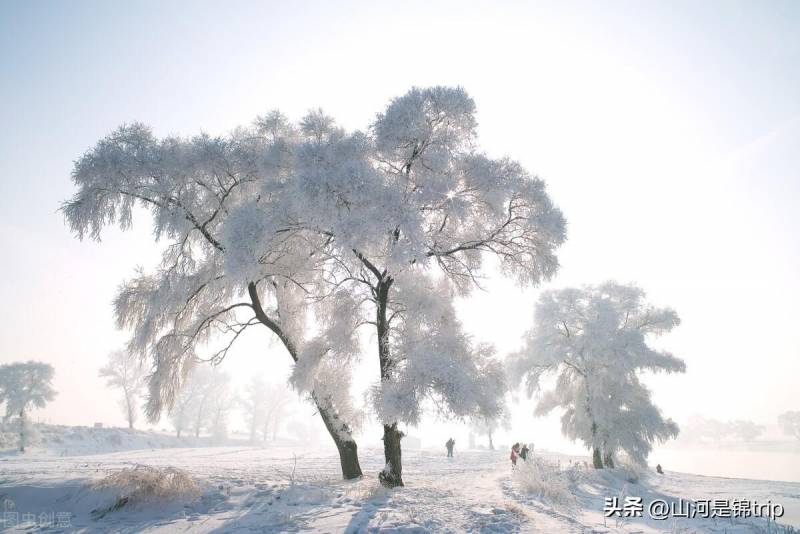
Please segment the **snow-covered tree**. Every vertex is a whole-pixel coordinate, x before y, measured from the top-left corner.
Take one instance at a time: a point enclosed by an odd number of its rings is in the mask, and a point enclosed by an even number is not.
[[[110,353],[108,357],[108,363],[100,369],[99,376],[106,379],[106,386],[122,391],[121,405],[130,429],[132,429],[138,417],[139,404],[146,387],[147,371],[139,358],[125,350],[118,350]]]
[[[5,421],[16,416],[19,430],[19,451],[24,452],[29,440],[30,430],[30,424],[28,420],[28,412],[34,408],[42,408],[55,397],[56,393],[51,384],[54,374],[53,366],[41,362],[29,361],[0,365],[0,404],[5,404]]]
[[[728,437],[731,429],[729,424],[725,422],[695,414],[689,417],[688,421],[682,423],[680,438],[682,440],[691,442],[714,441]]]
[[[544,415],[556,408],[563,408],[562,430],[568,437],[582,441],[593,453],[594,467],[613,466],[615,452],[623,450],[635,461],[644,462],[655,441],[663,441],[678,435],[678,427],[672,420],[664,418],[652,401],[650,392],[639,380],[638,372],[685,372],[685,363],[667,352],[655,350],[648,346],[648,337],[667,333],[680,323],[677,314],[671,309],[653,307],[646,302],[644,292],[639,288],[609,282],[601,285],[543,292],[536,304],[534,326],[526,336],[524,349],[509,358],[509,373],[515,383],[525,382],[528,394],[532,395],[540,390],[541,379],[546,375],[556,375],[555,388],[543,393],[536,408],[536,415]]]
[[[199,400],[203,393],[203,380],[194,380],[194,369],[188,371],[186,376],[176,394],[169,410],[169,417],[172,422],[178,438],[180,438],[183,432],[193,428],[197,420],[199,412],[198,408]]]
[[[767,429],[762,425],[758,425],[758,424],[748,420],[734,420],[729,423],[732,435],[743,441],[754,441]]]
[[[267,441],[270,437],[274,440],[287,409],[290,399],[286,388],[276,384],[270,384],[261,375],[254,375],[245,387],[244,395],[241,399],[240,403],[250,434],[250,441],[255,443],[260,435],[262,441]]]
[[[199,437],[203,430],[209,431],[219,442],[227,436],[228,417],[233,406],[233,395],[230,386],[230,376],[217,368],[198,362],[190,371],[177,394],[169,414],[179,438],[184,430],[191,430],[195,437]]]
[[[490,450],[495,450],[493,438],[497,431],[501,429],[509,430],[510,426],[510,413],[507,406],[504,406],[500,413],[496,415],[488,417],[479,414],[471,418],[470,423],[470,427],[473,433],[479,435],[488,437],[488,446]]]
[[[267,408],[262,427],[262,440],[266,441],[271,438],[274,441],[277,437],[277,433],[286,415],[288,406],[290,401],[290,397],[286,389],[275,384],[268,386],[267,403]],[[357,424],[356,420],[353,424]]]
[[[800,411],[787,411],[778,416],[778,423],[784,433],[795,438],[800,440]]]
[[[189,378],[189,389],[194,391],[194,396],[193,405],[191,409],[192,416],[191,427],[195,437],[199,437],[202,431],[207,425],[210,414],[209,405],[214,395],[216,376],[218,373],[208,365],[197,365],[193,370]]]
[[[250,434],[250,439],[251,443],[255,443],[257,439],[257,433],[266,423],[267,419],[268,397],[267,384],[264,378],[259,375],[254,375],[245,387],[244,394],[240,402]]]
[[[191,417],[192,397],[190,393],[192,391],[187,387],[183,387],[176,395],[168,414],[178,438],[180,438],[182,433],[188,428]]]
[[[441,409],[458,417],[494,412],[504,391],[502,374],[488,347],[473,345],[453,313],[452,296],[467,293],[478,283],[485,257],[497,258],[502,272],[515,276],[522,283],[536,283],[553,275],[558,266],[554,251],[564,238],[564,218],[547,196],[543,182],[510,159],[490,159],[476,148],[475,104],[461,88],[436,87],[413,90],[391,102],[366,132],[347,133],[321,112],[310,113],[290,135],[283,135],[281,158],[272,167],[287,176],[284,198],[262,191],[257,200],[231,220],[240,220],[240,228],[230,226],[227,243],[244,245],[239,253],[231,253],[227,259],[242,258],[242,265],[253,265],[252,256],[269,262],[282,244],[324,239],[319,260],[331,291],[346,290],[358,307],[351,313],[373,328],[380,377],[372,393],[373,406],[384,427],[385,468],[380,475],[385,486],[403,485],[400,423],[417,423],[424,400],[433,398]],[[304,371],[336,356],[308,350]],[[243,238],[256,234],[257,240]]]
[[[301,243],[296,240],[277,241],[272,249],[261,249],[250,265],[242,265],[242,250],[248,248],[247,240],[257,241],[264,228],[259,218],[247,216],[259,199],[283,199],[294,131],[279,114],[272,114],[258,120],[253,128],[241,129],[226,138],[201,135],[190,139],[168,138],[157,140],[148,128],[140,124],[123,125],[76,161],[72,177],[79,191],[61,207],[69,225],[78,237],[99,240],[105,226],[117,224],[124,229],[130,228],[136,205],[151,211],[156,240],[166,243],[160,270],[150,275],[142,272],[122,285],[114,304],[118,326],[132,330],[128,350],[153,361],[146,412],[151,421],[157,420],[165,408],[181,421],[178,428],[185,428],[184,409],[173,405],[189,394],[183,386],[196,358],[222,361],[245,329],[258,324],[267,327],[280,341],[293,361],[298,362],[301,339],[293,338],[306,313],[300,288],[312,280],[319,254],[315,254],[328,238],[309,236]],[[346,418],[352,409],[342,383],[323,392],[310,383],[310,396],[338,448],[344,478],[361,477],[356,444]],[[237,230],[245,233],[234,249],[238,256],[228,261],[228,248],[222,241],[231,211],[238,213]],[[240,266],[234,276],[225,269],[228,263]]]
[[[228,435],[230,414],[235,404],[235,395],[232,389],[230,375],[218,369],[214,369],[212,373],[212,378],[209,390],[209,398],[207,402],[207,414],[206,429],[212,436],[216,442],[220,443],[227,439]]]
[[[490,159],[475,147],[475,104],[461,88],[415,89],[391,102],[366,132],[345,132],[320,111],[312,112],[294,126],[276,112],[259,119],[253,128],[240,129],[227,138],[157,139],[142,125],[125,126],[101,142],[78,162],[72,175],[80,190],[63,208],[74,232],[98,238],[105,224],[129,225],[136,202],[152,210],[157,235],[171,238],[160,273],[140,276],[124,286],[117,300],[118,323],[134,330],[132,349],[152,355],[156,363],[148,409],[151,417],[172,402],[185,365],[200,344],[221,328],[229,337],[211,357],[221,359],[244,328],[261,323],[279,338],[296,364],[291,383],[311,397],[338,448],[345,477],[360,475],[352,431],[348,362],[359,353],[353,330],[364,323],[374,327],[379,380],[372,393],[373,405],[384,427],[385,466],[380,479],[388,486],[402,485],[401,434],[398,423],[416,423],[426,398],[456,417],[494,413],[504,390],[503,375],[488,346],[474,346],[454,315],[452,301],[455,293],[466,294],[476,285],[486,256],[497,258],[501,271],[528,285],[552,277],[558,266],[554,251],[564,240],[565,222],[550,200],[543,182],[510,159]],[[320,327],[313,336],[304,326],[312,316]]]
[[[733,439],[743,441],[752,441],[756,439],[766,430],[764,426],[760,425],[748,420],[731,420],[726,422],[711,418],[694,415],[688,421],[685,425],[681,433],[681,437],[689,441],[701,441],[716,442],[722,439]]]

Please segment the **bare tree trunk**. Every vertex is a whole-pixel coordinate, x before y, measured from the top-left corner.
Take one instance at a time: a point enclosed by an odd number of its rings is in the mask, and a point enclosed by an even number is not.
[[[382,484],[387,487],[393,487],[404,486],[402,478],[402,464],[401,441],[403,434],[397,427],[396,423],[389,425],[384,425],[384,449],[386,464],[385,468],[379,474],[379,479]]]
[[[316,405],[322,419],[338,450],[343,478],[348,479],[352,479],[361,477],[362,473],[358,457],[358,448],[355,440],[351,437],[349,428],[347,424],[340,420],[334,409],[322,403],[316,394],[312,392],[312,398]]]
[[[585,381],[586,386],[586,407],[587,413],[592,423],[591,428],[593,455],[593,467],[596,469],[602,469],[603,467],[601,450],[596,446],[597,440],[596,436],[597,434],[597,425],[592,413],[591,406],[591,395],[589,389],[588,382]]]
[[[491,430],[488,434],[489,444],[490,451],[491,450],[495,450],[493,443]]]
[[[350,426],[340,419],[333,408],[323,405],[317,397],[316,393],[312,390],[311,395],[327,429],[337,448],[340,458],[343,478],[350,479],[362,477],[362,473],[358,459],[357,444],[349,433]],[[280,339],[294,361],[298,362],[298,355],[296,347],[277,323],[269,318],[262,308],[255,283],[251,282],[248,286],[248,291],[256,317]]]
[[[602,469],[603,467],[601,451],[597,446],[593,444],[593,467],[596,469]],[[593,443],[595,442],[595,438],[597,431],[597,425],[593,421],[591,429],[592,433]]]
[[[25,447],[26,435],[25,437],[26,425],[24,408],[22,408],[19,413],[20,423],[20,444],[19,451],[25,453]]]
[[[133,418],[134,420],[132,403],[127,387],[124,390],[125,399],[127,410],[127,418],[129,426],[129,429],[134,429]]]
[[[203,397],[201,398],[201,402],[198,410],[198,414],[195,421],[195,438],[199,438],[202,426],[202,420],[205,413],[204,407],[205,407],[206,398],[204,397],[209,393],[201,391],[203,393]]]
[[[387,319],[387,311],[389,291],[393,282],[391,277],[380,279],[376,287],[377,305],[377,321],[378,346],[381,376],[381,381],[385,382],[391,379],[393,364],[390,353],[389,338],[389,325]],[[393,487],[404,486],[402,478],[402,464],[401,441],[404,434],[398,430],[396,421],[388,424],[384,422],[384,451],[386,464],[384,468],[379,474],[379,481],[386,487]]]
[[[251,414],[253,418],[251,425],[250,434],[250,442],[254,444],[256,443],[257,432],[257,428],[256,423],[257,422],[256,415],[257,415],[255,411]],[[256,410],[258,409],[256,408],[253,409]]]
[[[613,458],[613,453],[607,450],[604,451],[603,459],[603,463],[605,468],[609,468],[613,469],[615,466]]]
[[[603,467],[600,448],[594,447],[593,450],[593,467],[596,469],[602,469]]]

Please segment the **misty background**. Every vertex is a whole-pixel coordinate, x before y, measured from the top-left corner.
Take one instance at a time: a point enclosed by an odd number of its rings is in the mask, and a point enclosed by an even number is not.
[[[568,240],[559,252],[560,274],[537,290],[521,291],[509,281],[487,279],[484,291],[461,303],[459,310],[467,331],[496,345],[501,356],[517,349],[532,321],[533,304],[539,290],[615,279],[640,284],[654,304],[673,307],[683,320],[681,326],[655,343],[687,361],[687,374],[648,377],[657,405],[685,429],[694,415],[721,421],[749,420],[766,427],[756,443],[731,442],[722,456],[686,436],[654,451],[649,462],[700,473],[800,481],[800,455],[775,424],[779,413],[800,409],[797,388],[800,365],[800,253],[798,200],[800,193],[800,5],[794,2],[614,3],[427,3],[268,3],[140,2],[32,3],[11,1],[0,4],[0,251],[0,363],[34,359],[53,364],[58,398],[34,416],[39,420],[66,425],[125,425],[113,393],[97,375],[109,352],[123,345],[127,334],[116,330],[110,305],[118,284],[140,266],[151,270],[160,258],[145,213],[130,232],[105,231],[102,244],[74,239],[57,209],[73,192],[70,174],[74,160],[119,124],[141,120],[158,135],[223,134],[276,107],[295,120],[312,107],[321,107],[348,129],[364,129],[387,102],[415,85],[462,85],[477,102],[480,142],[493,156],[510,155],[547,181],[549,193],[568,219]],[[276,345],[266,358],[262,347],[271,341],[265,329],[249,330],[221,365],[241,388],[258,371],[281,384],[289,374],[289,359]],[[536,419],[523,395],[513,407],[512,429],[499,432],[494,442],[533,441],[537,447],[584,453],[561,437],[557,416]],[[427,446],[441,446],[450,435],[466,447],[469,426],[430,418],[410,433]],[[373,381],[377,373],[367,358],[356,376],[356,396]],[[366,447],[379,445],[380,433],[367,424],[360,440]],[[313,413],[313,406],[298,403],[293,409]],[[170,428],[166,418],[153,428]]]

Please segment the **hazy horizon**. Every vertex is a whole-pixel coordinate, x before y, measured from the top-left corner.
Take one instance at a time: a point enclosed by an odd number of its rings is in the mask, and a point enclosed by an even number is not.
[[[459,304],[459,315],[477,340],[494,342],[501,357],[517,349],[532,321],[533,305],[539,290],[614,280],[640,285],[655,304],[675,308],[683,324],[656,342],[687,362],[686,374],[647,377],[656,403],[665,415],[684,422],[694,413],[721,420],[746,419],[771,427],[764,439],[778,439],[775,420],[781,412],[800,409],[797,388],[800,371],[800,242],[795,233],[800,226],[800,32],[800,4],[791,2],[619,3],[603,8],[593,4],[523,3],[410,3],[401,10],[385,3],[225,3],[53,3],[4,2],[0,9],[0,114],[6,127],[0,134],[0,238],[5,260],[0,278],[0,363],[33,359],[53,364],[58,398],[34,416],[59,425],[124,424],[115,395],[97,375],[109,352],[124,344],[126,334],[115,329],[111,302],[118,285],[139,265],[152,270],[160,256],[145,213],[129,232],[105,231],[102,244],[74,238],[57,208],[75,192],[70,178],[73,162],[118,125],[141,120],[159,135],[224,134],[275,107],[297,120],[310,108],[321,107],[347,129],[366,129],[376,113],[412,86],[453,85],[463,86],[477,102],[480,143],[491,155],[514,157],[547,182],[549,193],[568,221],[567,242],[558,252],[561,269],[552,281],[522,292],[506,279],[487,279],[484,291]],[[223,365],[241,385],[258,369],[280,383],[289,373],[289,359],[263,329],[247,333]],[[512,435],[574,451],[561,436],[557,417],[534,419],[529,401],[515,408]],[[435,440],[467,428],[428,419],[417,432]],[[355,396],[377,379],[376,363],[366,356],[357,371]],[[372,431],[363,441],[377,441],[380,435]]]

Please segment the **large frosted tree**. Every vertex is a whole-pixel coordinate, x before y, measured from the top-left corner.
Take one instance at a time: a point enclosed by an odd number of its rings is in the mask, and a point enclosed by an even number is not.
[[[379,475],[386,486],[402,485],[401,433],[397,423],[416,423],[425,399],[458,418],[480,412],[490,417],[499,410],[504,388],[502,374],[488,347],[474,345],[454,315],[453,295],[465,294],[478,284],[485,257],[494,257],[501,273],[515,276],[522,284],[534,284],[553,275],[558,266],[554,251],[564,241],[565,223],[560,211],[553,206],[542,181],[510,159],[491,159],[476,148],[475,102],[460,88],[435,87],[413,90],[391,102],[366,132],[346,132],[320,111],[312,112],[295,128],[278,128],[287,156],[274,166],[288,173],[284,198],[263,191],[230,220],[241,223],[229,226],[227,234],[232,253],[226,258],[244,266],[270,261],[280,244],[324,239],[320,260],[329,292],[347,291],[356,307],[351,313],[373,329],[379,381],[372,391],[373,406],[384,428],[385,469]],[[302,371],[313,370],[321,352],[317,350],[301,355]],[[244,245],[235,253],[236,243]]]
[[[146,411],[150,420],[157,420],[164,409],[174,412],[175,398],[198,358],[221,362],[245,329],[261,324],[274,334],[294,362],[298,361],[301,342],[299,328],[306,313],[299,288],[313,283],[319,248],[328,240],[324,237],[309,236],[303,241],[277,242],[251,265],[241,266],[249,275],[233,276],[225,270],[228,251],[222,240],[229,214],[238,206],[250,207],[261,198],[281,198],[289,170],[284,167],[290,152],[281,135],[289,133],[277,115],[260,119],[253,128],[241,129],[227,137],[198,136],[188,139],[173,138],[158,139],[142,124],[125,125],[103,139],[76,162],[72,177],[79,191],[61,207],[69,225],[78,237],[99,240],[104,227],[117,223],[124,230],[131,226],[136,205],[146,209],[152,215],[155,240],[164,243],[161,266],[155,273],[140,273],[123,284],[114,303],[118,327],[132,330],[128,350],[153,362]],[[352,410],[344,381],[333,388],[311,383],[308,392],[339,451],[343,477],[350,478],[361,476],[356,443],[345,415]],[[258,221],[253,219],[247,238],[258,239]],[[248,225],[239,209],[238,230]],[[240,251],[248,243],[237,242]],[[345,319],[336,324],[346,329]]]
[[[680,323],[674,310],[649,306],[642,290],[636,287],[609,282],[601,285],[545,291],[536,303],[534,325],[525,340],[524,349],[509,358],[509,373],[517,386],[524,381],[530,396],[539,390],[543,376],[553,375],[556,379],[554,388],[543,393],[536,408],[536,415],[544,415],[557,408],[563,409],[562,430],[568,437],[582,441],[592,451],[594,467],[614,467],[614,454],[622,449],[635,461],[644,462],[655,441],[663,441],[677,435],[678,425],[663,416],[653,403],[649,391],[640,381],[639,372],[685,372],[685,363],[667,352],[653,349],[648,344],[649,338],[668,332]]]
[[[489,346],[475,345],[461,327],[453,308],[453,296],[467,293],[479,282],[485,257],[494,257],[500,271],[527,285],[552,277],[558,266],[554,250],[564,241],[565,221],[546,193],[544,183],[510,159],[490,159],[476,148],[475,104],[461,88],[414,89],[391,102],[366,132],[346,132],[320,111],[312,111],[295,126],[276,111],[225,138],[157,139],[141,124],[122,127],[78,161],[73,176],[80,192],[63,207],[73,231],[96,238],[106,224],[130,225],[134,204],[147,206],[154,215],[156,235],[170,238],[161,269],[156,275],[142,275],[125,285],[117,300],[118,323],[134,330],[132,349],[152,355],[155,365],[148,408],[151,417],[170,404],[199,343],[221,330],[229,338],[211,358],[221,359],[242,330],[260,323],[276,334],[295,363],[292,384],[312,398],[339,450],[345,477],[360,472],[349,420],[352,413],[347,392],[350,359],[360,356],[355,329],[363,324],[373,328],[378,379],[370,397],[384,428],[385,467],[380,476],[386,486],[402,485],[401,433],[397,424],[417,422],[426,399],[455,417],[497,413],[505,387],[504,376]]]
[[[19,432],[19,450],[23,453],[29,440],[30,428],[28,417],[29,411],[34,408],[42,408],[55,397],[56,393],[51,384],[54,374],[54,370],[52,366],[43,362],[30,361],[0,365],[0,404],[5,404],[5,420],[17,417]]]
[[[139,405],[146,386],[147,369],[138,357],[125,350],[116,350],[109,354],[107,364],[99,370],[99,376],[106,379],[106,386],[122,391],[121,405],[129,428],[133,429],[139,413]]]

